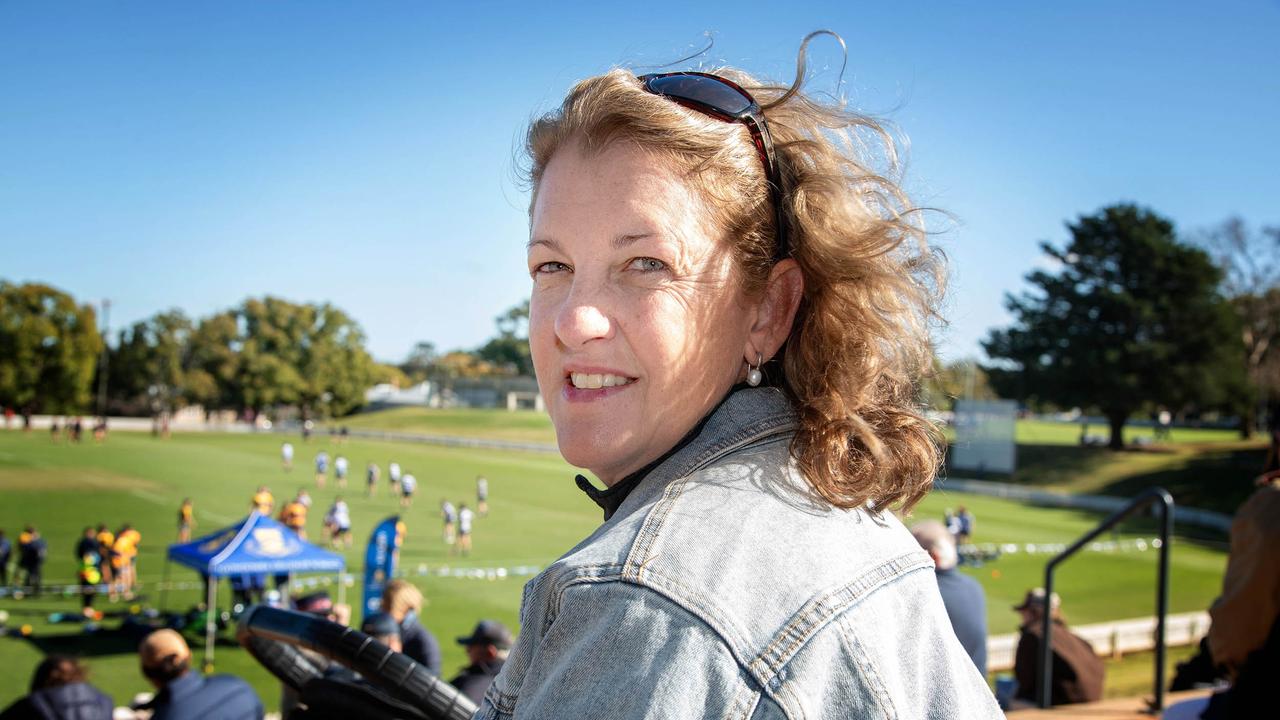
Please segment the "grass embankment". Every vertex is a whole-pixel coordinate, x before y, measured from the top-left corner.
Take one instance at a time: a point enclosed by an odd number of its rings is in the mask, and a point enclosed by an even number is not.
[[[468,437],[478,437],[555,445],[555,434],[549,416],[542,412],[524,411],[513,412],[481,409],[435,409],[416,407],[404,407],[365,413],[335,421],[331,424],[337,426],[345,425],[353,429],[374,430]]]

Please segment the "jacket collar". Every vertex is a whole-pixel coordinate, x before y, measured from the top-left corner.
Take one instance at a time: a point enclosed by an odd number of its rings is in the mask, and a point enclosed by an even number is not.
[[[581,474],[575,477],[576,484],[589,498],[603,509],[605,521],[612,519],[629,499],[649,496],[653,490],[664,485],[671,480],[683,477],[725,455],[759,440],[793,430],[795,423],[795,416],[788,398],[781,389],[772,387],[755,388],[738,385],[677,444],[652,463],[605,490],[596,489]]]

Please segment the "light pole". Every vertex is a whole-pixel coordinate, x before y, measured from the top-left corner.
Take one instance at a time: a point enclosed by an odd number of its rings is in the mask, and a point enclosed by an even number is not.
[[[111,302],[108,298],[101,301],[103,317],[102,339],[103,345],[100,358],[99,369],[98,395],[97,402],[98,416],[105,422],[106,415],[107,379],[109,359],[109,355],[107,342],[109,334],[109,315]]]

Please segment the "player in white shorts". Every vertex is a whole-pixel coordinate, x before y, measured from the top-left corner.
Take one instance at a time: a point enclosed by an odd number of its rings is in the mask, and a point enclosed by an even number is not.
[[[338,487],[345,489],[347,484],[347,476],[349,468],[349,463],[346,457],[342,455],[338,455],[334,461],[334,465],[335,475]]]
[[[488,480],[483,476],[477,476],[476,483],[477,505],[477,512],[479,517],[486,517],[488,510],[487,500],[488,498]]]
[[[441,513],[444,524],[443,531],[443,539],[446,544],[451,546],[454,545],[456,538],[456,512],[454,506],[446,499],[442,499],[441,504]]]
[[[388,472],[389,482],[391,483],[393,492],[398,492],[402,474],[400,465],[395,462],[390,462],[388,468]]]
[[[402,478],[400,483],[401,491],[401,496],[400,503],[402,507],[407,507],[412,505],[412,501],[413,495],[417,488],[417,482],[415,477],[409,473],[405,473]]]
[[[459,519],[458,526],[458,542],[457,546],[458,550],[462,556],[469,556],[472,548],[472,542],[471,538],[474,513],[465,503],[460,506],[458,515]]]
[[[327,453],[322,450],[316,455],[315,460],[316,483],[319,488],[324,488],[326,480],[329,458]]]
[[[284,442],[281,447],[281,457],[283,469],[286,471],[291,471],[294,454],[294,449],[291,443],[288,442]]]

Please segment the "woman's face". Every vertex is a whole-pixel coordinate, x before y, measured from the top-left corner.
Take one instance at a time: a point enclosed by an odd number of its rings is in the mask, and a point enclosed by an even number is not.
[[[608,485],[641,468],[675,445],[723,396],[742,374],[752,319],[728,247],[718,237],[703,198],[662,161],[631,145],[618,142],[598,154],[584,155],[575,142],[557,151],[544,171],[533,210],[527,263],[533,280],[530,317],[530,345],[540,389],[554,424],[561,453],[572,465],[589,469]]]

